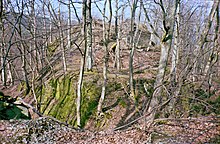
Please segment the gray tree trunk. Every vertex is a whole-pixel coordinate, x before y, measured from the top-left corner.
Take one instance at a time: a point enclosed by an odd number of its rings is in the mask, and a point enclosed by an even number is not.
[[[133,60],[135,48],[136,45],[135,44],[134,35],[135,37],[135,23],[134,25],[135,21],[135,14],[138,0],[133,0],[131,6],[132,6],[131,9],[131,21],[130,25],[131,27],[131,41],[130,45],[131,51],[130,49],[129,64],[129,81],[130,91],[130,95],[133,100],[135,99],[135,92],[133,74]]]
[[[61,22],[61,10],[60,12],[61,8],[60,10],[61,3],[59,3],[59,9],[58,14],[59,18],[58,22],[59,30],[60,44],[60,46],[62,53],[63,69],[63,70],[65,74],[67,70],[66,59],[66,55],[65,57],[66,53],[65,55],[66,51],[65,53],[64,39],[62,27]]]
[[[1,15],[0,20],[0,26],[1,38],[2,36],[0,45],[1,51],[0,50],[1,55],[1,80],[3,85],[6,86],[7,76],[6,69],[7,71],[6,66],[5,64],[4,66],[4,60],[5,52],[4,48],[5,50],[4,46],[5,48],[4,40],[5,35],[4,37],[4,35],[5,31],[4,33],[5,29],[4,31],[4,25],[3,20]],[[2,4],[1,5],[4,3],[1,1]]]
[[[68,18],[67,23],[68,21],[67,26],[68,24],[67,37],[67,49],[70,49],[71,47],[71,10],[70,6],[71,4],[70,0],[68,2]]]
[[[115,0],[115,8],[116,6],[115,11],[115,30],[116,42],[116,46],[115,55],[114,68],[115,66],[117,70],[120,71],[121,67],[120,55],[120,51],[121,45],[120,47],[121,35],[121,26],[119,25],[119,21],[120,19],[118,14],[119,8],[119,4],[118,0]]]
[[[85,63],[87,48],[87,42],[86,38],[87,38],[86,34],[87,30],[86,27],[87,29],[86,22],[86,1],[88,0],[83,0],[82,14],[83,18],[83,27],[84,41],[85,39],[84,46],[85,44],[84,54],[82,54],[81,61],[80,72],[78,81],[77,86],[77,94],[76,105],[76,109],[77,115],[76,113],[77,121],[77,125],[80,129],[81,127],[81,102],[82,86],[84,73]]]
[[[161,44],[160,42],[161,48],[161,52],[159,64],[158,71],[154,85],[154,93],[150,101],[150,103],[147,111],[149,114],[146,119],[148,120],[149,127],[152,124],[156,114],[157,110],[159,107],[162,101],[161,100],[161,93],[162,91],[164,78],[167,65],[167,63],[169,55],[169,51],[171,47],[172,42],[172,38],[174,27],[174,18],[176,14],[177,6],[177,0],[173,9],[173,15],[171,25],[171,27],[170,28],[167,24],[167,20],[166,18],[167,14],[164,6],[162,0],[160,0],[159,5],[160,6],[163,13],[163,27],[165,31],[161,40]]]
[[[172,58],[171,71],[170,69],[171,75],[171,85],[175,86],[174,85],[176,82],[176,71],[178,62],[179,54],[179,45],[178,47],[179,41],[179,32],[180,16],[180,0],[177,0],[177,10],[175,18],[174,34],[174,45],[172,51]]]
[[[110,14],[108,20],[108,25],[106,29],[106,23],[105,25],[106,19],[106,10],[107,0],[105,0],[104,6],[103,9],[103,33],[104,49],[104,55],[105,53],[104,57],[103,70],[103,80],[101,96],[99,100],[97,111],[97,115],[99,116],[101,114],[102,110],[103,101],[104,101],[106,93],[107,76],[107,70],[108,66],[107,66],[109,54],[108,51],[108,47],[110,31],[112,16],[112,11],[111,0],[108,0],[109,4],[109,10]]]
[[[92,53],[92,23],[91,8],[91,0],[87,0],[86,14],[87,18],[86,17],[87,29],[87,48],[86,63],[86,69],[87,71],[91,71],[92,69],[93,62]]]

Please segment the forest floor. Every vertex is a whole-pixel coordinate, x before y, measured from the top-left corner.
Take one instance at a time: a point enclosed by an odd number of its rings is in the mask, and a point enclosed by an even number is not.
[[[34,120],[20,120],[0,121],[0,139],[1,143],[66,143],[82,143],[88,144],[92,143],[97,144],[134,144],[153,143],[157,144],[161,143],[166,144],[198,144],[196,143],[218,144],[220,141],[219,137],[220,133],[220,119],[215,117],[203,117],[187,119],[171,120],[166,123],[162,124],[155,124],[153,128],[149,129],[146,131],[140,127],[137,126],[137,124],[132,126],[127,129],[123,130],[112,130],[94,131],[83,129],[85,130],[78,130],[64,125],[60,123],[56,120],[52,118],[46,117],[42,117]],[[149,131],[151,131],[151,135],[148,135]]]

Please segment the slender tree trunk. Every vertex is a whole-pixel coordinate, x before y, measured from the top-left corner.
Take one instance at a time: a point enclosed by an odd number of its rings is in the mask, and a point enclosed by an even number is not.
[[[206,81],[206,79],[209,86],[209,94],[211,94],[210,87],[211,89],[212,83],[213,71],[213,67],[218,60],[219,44],[218,42],[219,38],[219,29],[220,31],[219,27],[220,23],[219,12],[219,0],[218,0],[218,4],[217,4],[215,12],[216,18],[215,34],[213,39],[214,45],[214,46],[211,51],[208,61],[205,67],[204,74],[205,76],[203,81]]]
[[[178,62],[179,54],[179,32],[180,16],[180,0],[176,0],[177,2],[177,10],[175,18],[174,34],[174,45],[172,51],[172,60],[171,71],[170,69],[171,73],[171,85],[174,86],[175,86],[176,80],[176,71]]]
[[[1,52],[1,77],[2,83],[5,87],[6,86],[7,76],[6,69],[7,71],[6,66],[5,64],[4,66],[4,60],[5,52],[4,48],[5,50],[4,46],[5,48],[4,40],[4,36],[5,38],[4,33],[5,33],[4,30],[5,32],[4,27],[2,16],[0,18],[0,30],[2,39],[0,44]]]
[[[50,22],[49,35],[49,42],[52,43],[53,42],[52,31],[52,18],[50,18]]]
[[[21,57],[22,63],[22,67],[23,71],[21,72],[23,72],[23,76],[25,81],[26,87],[26,94],[28,94],[30,90],[30,87],[28,78],[28,74],[26,64],[27,66],[26,61],[26,56],[27,52],[26,54],[26,49],[23,43],[22,42],[21,47],[23,51],[21,54],[22,56]]]
[[[61,8],[60,10],[61,3],[59,3],[59,9],[58,14],[59,18],[58,22],[59,30],[60,44],[61,49],[62,53],[63,68],[64,73],[66,73],[67,69],[66,61],[65,50],[64,39],[62,27],[61,22],[61,10],[60,12]]]
[[[70,6],[71,4],[70,0],[68,2],[68,25],[67,23],[68,27],[67,36],[67,42],[68,40],[67,45],[67,49],[70,49],[71,47],[71,10]]]
[[[35,0],[31,0],[31,13],[32,25],[33,39],[33,47],[31,46],[30,48],[34,48],[29,50],[31,51],[29,52],[32,52],[33,50],[35,58],[35,62],[37,69],[37,71],[39,71],[39,67],[41,64],[41,60],[39,51],[37,45],[37,38],[36,40],[37,32],[37,24],[36,20],[35,7]]]
[[[175,95],[179,94],[180,91],[182,87],[183,83],[183,79],[181,78],[179,79],[179,83],[177,87],[177,67],[179,55],[179,33],[180,15],[180,0],[176,0],[176,15],[174,17],[174,29],[173,33],[174,37],[173,36],[174,42],[174,44],[171,52],[172,56],[171,64],[170,77],[170,84],[171,94],[172,96]],[[175,108],[176,98],[178,97],[173,97],[175,98],[172,98],[169,104],[169,109],[168,107],[169,114],[173,114],[172,113],[174,114],[170,116],[175,116],[175,114],[173,112]],[[170,99],[171,97],[171,96],[169,97]]]
[[[120,56],[120,50],[121,46],[120,48],[121,34],[121,28],[118,23],[120,19],[119,18],[118,12],[119,8],[119,4],[118,0],[116,0],[115,3],[115,8],[116,6],[115,13],[115,32],[117,46],[116,44],[115,58],[115,62],[114,67],[116,67],[117,70],[120,71],[121,67]]]
[[[14,83],[13,75],[12,74],[11,63],[9,61],[7,65],[8,73],[8,77],[7,78],[10,86],[12,86]]]
[[[43,12],[43,16],[44,20],[43,21],[44,25],[43,23],[44,27],[43,30],[44,28],[44,36],[45,44],[43,45],[42,54],[42,64],[44,68],[44,61],[46,60],[47,56],[48,41],[48,35],[47,26],[46,15],[45,8],[46,0],[44,0],[44,3],[42,8]]]
[[[78,81],[77,86],[77,98],[76,102],[77,118],[77,127],[80,128],[81,128],[81,95],[83,79],[84,71],[85,59],[84,57],[86,56],[82,56],[81,61],[80,72]]]
[[[91,71],[92,69],[93,62],[92,53],[92,23],[91,8],[91,0],[87,0],[86,16],[87,16],[86,20],[87,26],[87,48],[86,63],[86,69],[87,71]]]
[[[0,44],[0,48],[1,52],[0,50],[1,58],[1,77],[2,83],[5,87],[6,85],[6,68],[3,61],[4,61],[4,54],[5,56],[4,51],[4,30],[3,15],[3,0],[0,0],[0,31],[2,39]]]
[[[131,10],[131,25],[130,23],[131,27],[131,42],[130,47],[131,47],[129,59],[129,82],[130,90],[130,94],[133,100],[135,100],[135,92],[133,74],[133,60],[135,48],[135,37],[134,39],[135,27],[134,29],[135,25],[135,14],[138,0],[137,2],[137,0],[133,0]]]
[[[76,105],[76,109],[77,115],[76,113],[77,119],[77,125],[80,129],[81,127],[81,99],[82,89],[81,91],[82,87],[83,79],[85,64],[86,57],[87,47],[87,42],[86,37],[87,39],[86,30],[87,32],[86,19],[86,4],[87,0],[83,0],[83,6],[82,10],[83,20],[83,31],[85,43],[84,43],[85,45],[84,54],[82,54],[81,63],[80,72],[78,81],[77,86],[77,94]]]
[[[20,40],[21,51],[20,52],[21,56],[22,66],[23,72],[22,70],[24,80],[26,85],[26,90],[25,94],[27,95],[29,93],[30,89],[29,81],[28,76],[27,66],[26,62],[27,58],[26,60],[27,51],[26,48],[24,44],[22,33],[22,24],[21,22],[23,14],[24,2],[22,1],[21,16],[19,19],[18,25],[19,29],[18,30],[20,31],[18,31],[21,42]]]
[[[103,70],[103,78],[102,89],[101,96],[99,100],[97,111],[97,115],[99,116],[101,114],[102,110],[102,106],[105,96],[106,91],[107,75],[107,67],[108,55],[108,51],[106,41],[106,26],[105,21],[106,23],[106,19],[105,15],[106,11],[107,0],[105,0],[103,10],[103,33],[104,49],[104,55]]]
[[[107,76],[107,70],[108,66],[107,66],[109,54],[108,51],[108,47],[110,31],[112,15],[112,11],[111,0],[108,0],[109,4],[109,10],[110,14],[108,24],[107,30],[106,27],[106,23],[105,25],[106,17],[106,8],[107,0],[105,0],[104,6],[103,9],[103,32],[104,48],[104,55],[105,53],[104,57],[103,70],[103,80],[101,96],[99,100],[97,111],[97,115],[99,116],[101,114],[102,110],[102,105],[105,98],[106,92]]]

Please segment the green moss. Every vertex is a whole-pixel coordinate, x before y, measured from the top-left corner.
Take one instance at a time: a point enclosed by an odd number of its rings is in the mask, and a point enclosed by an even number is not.
[[[158,126],[159,125],[163,125],[168,123],[168,121],[164,120],[159,120],[161,121],[157,121]]]
[[[124,100],[120,100],[119,104],[124,108],[128,107],[127,106],[126,102]]]
[[[82,102],[81,111],[81,123],[82,127],[84,126],[90,117],[91,115],[95,114],[97,108],[99,97],[101,93],[101,87],[99,87],[97,86],[97,82],[95,81],[91,81],[89,82],[85,82],[83,83],[82,94],[82,100],[81,104]]]
[[[74,125],[75,123],[76,108],[75,104],[76,98],[76,85],[77,79],[74,77],[70,75],[66,75],[53,79],[51,79],[48,83],[43,86],[37,88],[37,90],[42,89],[42,94],[43,96],[41,101],[42,101],[41,109],[44,114],[52,116],[62,121],[67,122],[70,124]],[[97,85],[98,78],[95,77],[90,80],[84,81],[82,89],[81,111],[81,122],[82,128],[86,123],[91,116],[91,115],[95,114],[95,112],[97,108],[99,97],[101,93],[101,87]],[[39,97],[40,93],[38,93],[38,99],[39,101]]]
[[[30,92],[31,91],[30,86],[27,86],[27,83],[24,81],[22,81],[18,86],[17,90],[21,92],[21,91],[25,91],[25,95],[28,95]]]

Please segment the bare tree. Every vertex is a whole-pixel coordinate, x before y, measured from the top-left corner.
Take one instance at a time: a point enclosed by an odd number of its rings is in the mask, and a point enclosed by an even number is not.
[[[87,0],[86,13],[86,15],[87,19],[86,17],[87,35],[87,48],[86,63],[86,69],[87,71],[91,71],[92,69],[93,62],[92,53],[92,22],[91,7],[91,0]]]
[[[116,67],[119,72],[121,67],[120,55],[121,43],[120,45],[121,39],[121,27],[119,23],[120,18],[119,13],[120,12],[118,12],[120,8],[119,7],[119,1],[117,0],[115,0],[115,31],[116,43],[115,58],[114,67]]]
[[[103,71],[103,80],[101,96],[99,100],[97,111],[97,115],[99,116],[101,114],[102,110],[102,105],[105,98],[106,93],[107,77],[107,70],[108,66],[107,66],[109,54],[108,50],[109,38],[111,25],[112,15],[112,5],[111,0],[107,0],[105,0],[102,14],[103,18],[103,34],[104,50],[104,54]],[[108,20],[108,24],[106,27],[106,9],[107,1],[108,1],[109,5],[109,12],[110,14]]]
[[[149,102],[149,104],[147,107],[147,111],[149,114],[146,119],[147,119],[149,124],[153,124],[152,123],[153,121],[158,108],[161,103],[161,94],[163,87],[163,82],[165,74],[165,70],[166,70],[169,53],[170,47],[171,49],[173,31],[174,29],[174,19],[176,14],[177,6],[177,1],[175,1],[175,4],[173,8],[173,11],[171,23],[172,24],[168,25],[168,21],[167,16],[168,14],[164,6],[164,4],[162,0],[158,0],[160,1],[158,2],[155,0],[154,2],[161,8],[163,17],[162,20],[164,32],[163,36],[162,36],[160,45],[161,47],[161,52],[159,64],[158,71],[154,85],[154,93]],[[149,126],[151,125],[147,125]]]
[[[176,82],[176,72],[179,56],[179,33],[180,17],[180,0],[177,0],[177,7],[175,19],[174,34],[174,45],[172,51],[172,64],[170,72],[171,70],[171,85],[174,85]]]
[[[62,26],[61,11],[61,3],[59,3],[59,7],[58,16],[59,17],[58,22],[59,31],[60,43],[60,47],[62,51],[62,55],[63,65],[63,70],[65,74],[67,70],[66,57],[66,51],[65,53],[66,48],[65,50],[64,38]]]
[[[67,7],[68,5],[68,19],[67,22],[68,20],[67,26],[68,24],[67,38],[67,42],[68,40],[67,44],[68,42],[67,46],[68,44],[67,49],[70,49],[71,47],[71,1],[69,0],[68,3]]]
[[[5,67],[3,60],[4,62],[4,57],[2,56],[6,55],[4,53],[4,36],[5,38],[4,33],[5,33],[4,30],[5,32],[4,28],[3,15],[4,14],[3,11],[3,0],[1,0],[0,3],[0,29],[1,37],[2,37],[0,45],[1,51],[1,77],[2,83],[5,87],[6,85],[6,76],[7,78],[6,73],[6,65]]]
[[[22,28],[22,24],[21,22],[24,11],[25,4],[23,0],[22,1],[21,8],[19,10],[20,16],[18,24],[18,33],[20,41],[20,44],[18,46],[21,56],[22,66],[23,72],[22,70],[24,80],[26,85],[26,92],[24,93],[28,94],[30,90],[30,86],[28,77],[27,62],[27,57],[26,59],[27,53],[27,48],[23,39]]]
[[[86,14],[87,0],[83,0],[82,14],[83,18],[83,26],[84,42],[84,53],[80,53],[82,54],[81,61],[81,63],[79,77],[77,85],[77,96],[76,103],[77,121],[77,125],[80,129],[81,125],[81,102],[82,86],[84,73],[86,57],[87,47],[87,34],[86,36],[87,29],[86,18],[87,18]]]
[[[130,94],[133,99],[135,99],[135,93],[133,73],[133,61],[134,53],[136,45],[135,40],[135,33],[136,29],[135,20],[135,16],[138,0],[133,0],[131,4],[131,17],[130,26],[131,38],[130,47],[131,47],[129,59],[129,82],[130,90]]]

